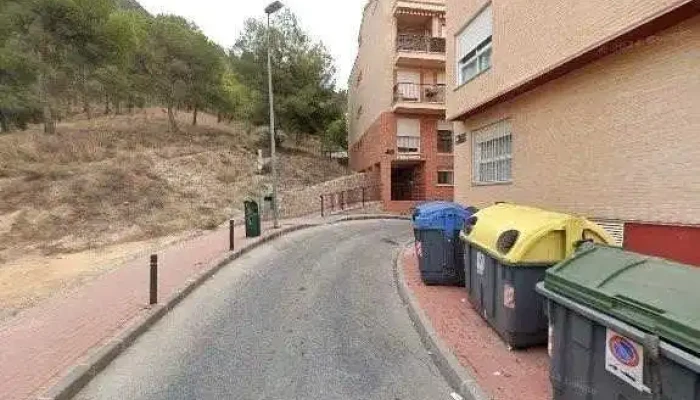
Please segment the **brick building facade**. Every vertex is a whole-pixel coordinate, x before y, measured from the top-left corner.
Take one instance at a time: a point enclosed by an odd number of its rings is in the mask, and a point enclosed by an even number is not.
[[[696,1],[660,0],[648,1],[633,0],[572,2],[541,0],[489,1],[477,0],[447,0],[447,117],[455,122],[455,200],[480,207],[496,201],[509,201],[582,215],[605,222],[609,229],[617,232],[625,248],[700,265],[700,253],[694,247],[700,240],[700,106],[700,3]]]
[[[445,12],[444,1],[370,0],[365,7],[359,38],[359,50],[348,85],[349,91],[348,117],[349,125],[349,147],[350,165],[353,170],[370,174],[380,183],[381,199],[386,210],[404,212],[419,202],[433,199],[450,200],[453,196],[453,141],[452,124],[445,121]]]

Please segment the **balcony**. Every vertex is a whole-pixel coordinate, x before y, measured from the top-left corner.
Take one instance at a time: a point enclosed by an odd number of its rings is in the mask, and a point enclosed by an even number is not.
[[[440,68],[444,68],[445,64],[445,56],[446,42],[444,38],[404,33],[398,33],[396,45],[396,64],[400,66],[413,67]]]
[[[393,112],[400,112],[436,114],[444,113],[445,109],[446,85],[442,84],[397,83],[394,87],[394,99]]]
[[[435,53],[444,54],[445,52],[446,43],[444,38],[438,38],[412,34],[400,34],[397,35],[397,51]]]

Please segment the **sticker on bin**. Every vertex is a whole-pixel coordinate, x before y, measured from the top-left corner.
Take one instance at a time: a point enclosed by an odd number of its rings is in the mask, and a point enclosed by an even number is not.
[[[485,256],[482,252],[478,251],[476,253],[476,270],[477,274],[482,275],[484,274],[486,259],[485,261]]]
[[[651,392],[643,383],[644,353],[643,347],[637,343],[607,328],[606,337],[605,362],[606,370],[642,392]]]
[[[418,242],[415,242],[415,251],[417,256],[420,257],[422,256],[422,244],[420,241],[416,241]]]
[[[511,309],[515,309],[516,305],[515,292],[515,288],[512,286],[508,284],[504,284],[503,297],[503,302],[505,307]]]

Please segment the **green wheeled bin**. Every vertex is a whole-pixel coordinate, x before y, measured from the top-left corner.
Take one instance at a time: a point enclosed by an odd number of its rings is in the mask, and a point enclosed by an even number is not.
[[[550,269],[537,289],[546,298],[550,324],[550,376],[555,400],[605,400],[609,399],[640,400],[700,400],[700,269],[603,245],[583,243],[573,257]]]
[[[544,309],[544,302],[535,289],[537,283],[544,279],[546,269],[573,254],[577,241],[588,240],[603,243],[612,243],[610,236],[600,227],[584,218],[507,203],[500,203],[480,210],[470,219],[461,235],[464,245],[465,285],[471,305],[499,334],[510,348],[524,348],[547,343],[547,321]]]
[[[244,201],[245,225],[246,237],[250,238],[257,237],[261,236],[261,220],[260,215],[259,208],[258,204],[254,201]]]

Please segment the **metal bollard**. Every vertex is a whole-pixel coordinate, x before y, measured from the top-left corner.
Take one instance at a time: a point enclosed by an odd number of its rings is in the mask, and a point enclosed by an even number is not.
[[[158,303],[158,257],[156,254],[150,255],[150,305],[154,305]]]
[[[321,210],[321,215],[322,217],[326,216],[324,214],[324,200],[323,195],[320,196]]]
[[[344,191],[340,193],[340,198],[341,198],[340,202],[340,206],[341,210],[344,210],[345,208],[345,193]]]
[[[362,187],[362,208],[365,208],[365,189],[366,188]]]
[[[235,249],[235,222],[232,218],[230,221],[229,228],[229,247],[230,251],[234,251]]]

